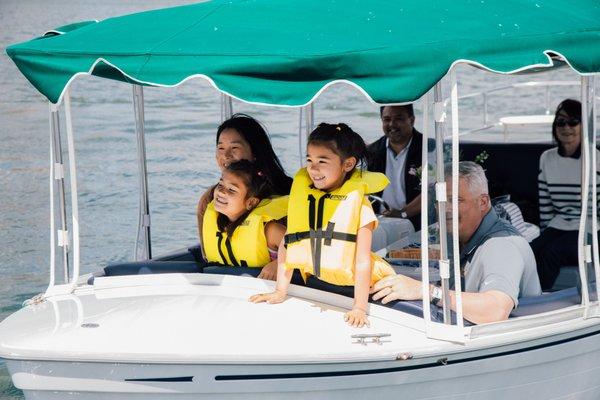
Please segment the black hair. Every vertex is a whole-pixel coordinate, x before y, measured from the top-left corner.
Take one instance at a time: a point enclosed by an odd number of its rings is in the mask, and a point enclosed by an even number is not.
[[[582,111],[582,107],[580,101],[572,99],[565,99],[558,105],[555,114],[554,120],[552,126],[552,136],[554,141],[562,148],[562,144],[558,139],[556,133],[556,124],[559,112],[563,111],[565,113],[572,118],[577,118],[581,120]]]
[[[292,182],[292,178],[286,175],[285,171],[280,161],[275,153],[265,128],[254,118],[245,114],[237,113],[220,125],[217,130],[216,139],[217,145],[221,134],[225,129],[235,129],[240,135],[249,145],[253,155],[258,169],[268,176],[273,185],[274,194],[281,195],[285,195],[289,194]]]
[[[407,113],[409,117],[413,117],[415,116],[414,112],[414,108],[412,103],[409,104],[401,105],[380,106],[380,117],[382,116],[384,108],[387,107],[396,107],[404,109]]]
[[[239,160],[228,165],[225,170],[233,174],[242,179],[247,189],[246,199],[250,197],[255,197],[262,200],[273,195],[273,187],[271,181],[264,172],[260,169],[256,163],[246,160]],[[226,231],[230,237],[235,230],[246,218],[252,210],[248,210],[235,221],[231,221],[224,214],[218,213],[217,222],[218,229],[221,231]]]
[[[362,137],[347,125],[343,123],[334,124],[320,123],[311,133],[308,138],[307,144],[316,144],[325,146],[331,150],[340,157],[342,161],[352,157],[356,158],[357,166],[362,167],[366,166],[367,147]]]

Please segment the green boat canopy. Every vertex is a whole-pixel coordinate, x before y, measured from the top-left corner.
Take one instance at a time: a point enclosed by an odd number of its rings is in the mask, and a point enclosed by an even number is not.
[[[555,60],[565,61],[580,74],[600,73],[600,2],[595,0],[395,0],[213,0],[206,2],[69,25],[54,30],[42,37],[8,47],[6,51],[26,78],[53,103],[58,102],[70,81],[80,73],[151,86],[175,86],[192,77],[201,76],[210,80],[219,90],[247,102],[296,106],[307,104],[327,85],[339,81],[350,82],[360,88],[376,103],[400,103],[417,100],[446,74],[454,62],[467,62],[499,73],[511,73],[548,68],[558,65]]]

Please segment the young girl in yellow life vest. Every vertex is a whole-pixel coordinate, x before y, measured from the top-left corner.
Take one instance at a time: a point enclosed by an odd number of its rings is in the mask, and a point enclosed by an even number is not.
[[[262,268],[259,278],[275,280],[277,272],[276,250],[285,233],[285,226],[277,221],[287,215],[288,196],[269,197],[272,193],[272,187],[265,174],[257,169],[254,163],[246,160],[241,160],[232,163],[225,168],[215,189],[213,199],[209,204],[203,217],[202,226],[204,251],[208,262],[226,265]]]
[[[377,219],[365,195],[381,191],[389,182],[384,174],[362,171],[356,165],[364,162],[366,146],[362,138],[345,124],[328,124],[322,123],[309,135],[307,149],[307,165],[296,174],[291,188],[285,247],[280,244],[276,291],[271,293],[254,295],[249,300],[254,302],[278,303],[284,301],[294,268],[298,269],[305,277],[310,276],[333,285],[354,286],[354,304],[352,310],[346,313],[344,318],[352,326],[361,327],[368,323],[367,315],[369,291],[371,285],[386,276],[395,274],[393,269],[382,259],[371,253],[372,232],[377,227]]]

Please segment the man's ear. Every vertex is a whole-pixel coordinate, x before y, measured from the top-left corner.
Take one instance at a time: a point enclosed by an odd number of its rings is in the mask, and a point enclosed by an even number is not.
[[[259,204],[260,200],[259,198],[255,197],[251,197],[245,200],[246,209],[249,211],[256,207]]]
[[[348,172],[353,170],[357,163],[357,159],[354,157],[350,157],[345,160],[344,160],[342,165],[345,172]]]
[[[414,116],[410,116],[411,127],[412,126],[414,126],[415,120],[415,116],[413,115]]]
[[[480,196],[480,209],[483,211],[487,211],[491,206],[491,202],[489,194],[484,194]]]

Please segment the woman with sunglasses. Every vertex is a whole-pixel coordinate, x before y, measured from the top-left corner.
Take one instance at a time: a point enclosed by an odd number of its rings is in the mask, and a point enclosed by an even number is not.
[[[552,127],[552,136],[558,146],[545,151],[540,158],[540,168],[538,180],[541,235],[531,243],[536,259],[539,278],[543,290],[548,290],[552,288],[562,266],[578,265],[578,251],[577,247],[581,205],[580,185],[581,179],[581,102],[571,99],[566,99],[558,105]]]

